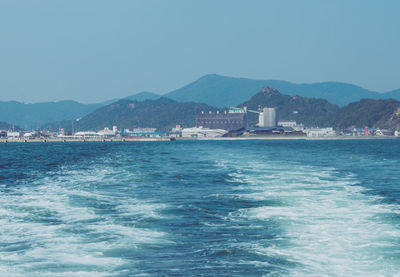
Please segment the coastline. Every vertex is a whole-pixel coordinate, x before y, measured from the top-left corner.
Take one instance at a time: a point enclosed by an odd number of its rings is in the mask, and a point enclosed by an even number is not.
[[[247,136],[245,137],[228,137],[206,138],[168,138],[170,137],[162,138],[99,138],[77,139],[68,138],[64,139],[50,138],[52,139],[22,139],[24,138],[16,139],[0,139],[0,143],[54,143],[83,142],[146,142],[175,141],[232,141],[255,140],[268,140],[272,141],[283,140],[299,140],[310,141],[319,140],[317,141],[326,140],[379,140],[396,139],[400,139],[400,137],[392,136],[361,136],[357,137],[349,136],[316,137],[292,136]]]

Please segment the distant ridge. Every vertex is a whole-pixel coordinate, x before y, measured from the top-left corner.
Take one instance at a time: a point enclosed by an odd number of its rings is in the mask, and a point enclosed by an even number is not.
[[[29,130],[38,128],[43,125],[52,122],[66,121],[83,117],[87,115],[98,108],[112,103],[118,101],[118,99],[114,99],[97,104],[84,104],[69,100],[54,102],[46,102],[31,104],[27,104],[19,102],[13,101],[0,102],[0,120],[21,126],[25,129]],[[156,99],[160,97],[160,95],[149,92],[142,92],[128,96],[127,99],[141,101],[149,99]]]
[[[125,97],[124,99],[127,99],[135,101],[153,100],[155,100],[163,96],[158,94],[151,92],[144,91],[142,92]]]
[[[384,94],[386,100],[387,99],[391,98],[393,99],[400,100],[400,89],[396,89],[398,90],[393,90],[388,92]]]
[[[102,105],[98,104],[83,104],[69,100],[64,101],[36,103],[34,104],[27,104],[14,101],[4,102],[0,102],[0,121],[2,121],[17,125],[27,130],[37,128],[45,123],[69,119],[78,118],[90,113]]]
[[[18,126],[4,122],[0,122],[0,130],[15,131],[20,131],[23,129]]]
[[[293,96],[300,96],[304,97],[325,99],[331,103],[341,106],[367,98],[372,99],[387,99],[391,98],[400,100],[400,89],[384,93],[367,90],[361,87],[350,84],[335,82],[327,82],[307,84],[296,84],[284,81],[274,80],[254,80],[246,78],[240,78],[228,77],[215,74],[210,74],[204,76],[193,82],[181,88],[162,95],[150,92],[141,92],[125,97],[125,99],[137,101],[152,100],[156,100],[161,97],[168,98],[180,102],[194,102],[207,104],[209,106],[221,108],[223,107],[236,106],[248,100],[256,94],[264,87],[273,87],[279,90],[283,94]],[[27,130],[39,128],[45,124],[53,122],[69,121],[86,116],[96,109],[114,103],[120,99],[111,99],[97,104],[83,104],[70,100],[55,102],[49,102],[30,104],[26,104],[14,101],[0,102],[0,120],[12,124],[18,125]]]
[[[163,96],[152,92],[144,91],[142,92],[136,93],[123,98],[116,98],[105,101],[101,103],[99,103],[103,106],[113,103],[121,99],[127,99],[135,101],[154,100],[159,98]]]
[[[116,102],[100,108],[87,115],[74,123],[75,131],[82,130],[98,130],[116,125],[121,129],[131,129],[139,127],[153,127],[159,130],[169,130],[177,124],[185,126],[194,126],[197,114],[203,111],[215,111],[216,109],[205,104],[191,102],[181,103],[175,101],[167,98],[160,98],[155,100],[135,101],[127,99],[121,99]],[[48,124],[42,127],[52,130],[56,130],[61,127],[71,131],[72,126],[71,122],[63,122]]]
[[[272,87],[278,89],[282,94],[304,96],[302,97],[319,98],[327,100],[332,103],[341,106],[357,101],[364,98],[379,99],[383,99],[392,98],[400,100],[400,89],[386,93],[380,93],[368,90],[356,85],[338,82],[326,82],[306,84],[295,84],[290,82],[277,80],[256,80],[244,78],[240,78],[228,77],[215,74],[210,74],[204,76],[193,82],[181,88],[165,94],[164,96],[181,102],[188,101],[202,102],[216,107],[233,106],[237,105],[249,99],[264,87]]]
[[[325,99],[286,95],[280,93],[276,88],[264,87],[254,96],[239,105],[241,107],[245,106],[252,110],[257,110],[259,106],[264,107],[277,107],[277,120],[294,120],[308,127],[333,127],[340,129],[357,127],[362,128],[366,126],[379,128],[400,129],[400,101],[392,99],[380,99],[376,100],[364,99],[342,107],[330,103]],[[191,102],[179,102],[162,97],[155,100],[135,101],[127,99],[121,99],[114,103],[99,108],[78,121],[74,121],[74,130],[90,130],[94,131],[115,125],[120,129],[142,127],[151,127],[166,131],[178,124],[187,127],[195,126],[196,117],[202,110],[206,112],[227,109],[213,107],[206,104]],[[45,125],[41,127],[51,130],[57,130],[61,127],[71,131],[72,121],[63,121]],[[258,114],[248,113],[249,125],[255,125],[258,121]]]

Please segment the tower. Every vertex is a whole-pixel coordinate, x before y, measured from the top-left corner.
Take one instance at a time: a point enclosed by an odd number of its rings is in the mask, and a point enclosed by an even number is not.
[[[274,108],[263,108],[263,110],[259,115],[259,126],[262,127],[275,127],[276,125],[276,109]]]

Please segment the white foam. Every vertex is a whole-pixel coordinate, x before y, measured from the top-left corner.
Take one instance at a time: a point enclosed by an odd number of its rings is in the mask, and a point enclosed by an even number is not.
[[[350,175],[344,175],[332,168],[326,169],[287,164],[254,161],[243,167],[238,163],[234,165],[242,172],[230,174],[233,181],[243,183],[235,188],[241,192],[233,196],[245,199],[257,201],[264,200],[272,200],[280,205],[241,209],[230,214],[230,220],[250,220],[276,222],[282,230],[279,241],[270,245],[261,242],[248,245],[238,244],[232,245],[266,257],[282,258],[300,265],[291,268],[291,275],[301,276],[305,275],[320,276],[393,276],[400,271],[400,259],[396,252],[400,251],[400,228],[384,220],[380,217],[387,214],[399,214],[399,207],[395,205],[382,204],[379,197],[366,194],[367,190],[357,184],[356,176]]]
[[[163,204],[137,200],[122,189],[132,189],[137,184],[132,184],[132,174],[121,168],[93,167],[82,170],[65,167],[56,172],[48,174],[52,176],[36,180],[35,183],[15,186],[6,194],[0,195],[0,240],[4,246],[0,246],[0,276],[109,276],[110,272],[117,273],[117,268],[129,262],[123,258],[108,256],[104,254],[110,250],[125,248],[136,248],[144,244],[171,243],[164,239],[165,233],[149,229],[136,227],[135,215],[139,220],[145,218],[161,218],[161,211],[167,207]],[[113,205],[116,209],[103,213],[99,212],[97,206],[102,204]],[[123,184],[126,179],[126,186],[119,190],[108,190],[103,188]],[[70,271],[69,267],[77,268],[77,271]]]

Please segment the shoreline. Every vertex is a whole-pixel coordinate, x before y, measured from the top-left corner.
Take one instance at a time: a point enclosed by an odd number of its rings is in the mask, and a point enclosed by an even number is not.
[[[49,139],[0,139],[0,143],[52,143],[83,142],[149,142],[172,141],[232,141],[255,140],[268,140],[272,141],[281,140],[302,140],[306,141],[323,140],[379,140],[396,139],[400,139],[400,137],[392,136],[362,136],[358,137],[348,136],[317,137],[291,136],[250,136],[248,137],[229,137],[207,138],[168,138],[170,137],[162,138],[106,138],[102,139],[100,138],[92,139],[94,138],[82,139],[74,139],[70,138],[62,139],[53,138]]]

